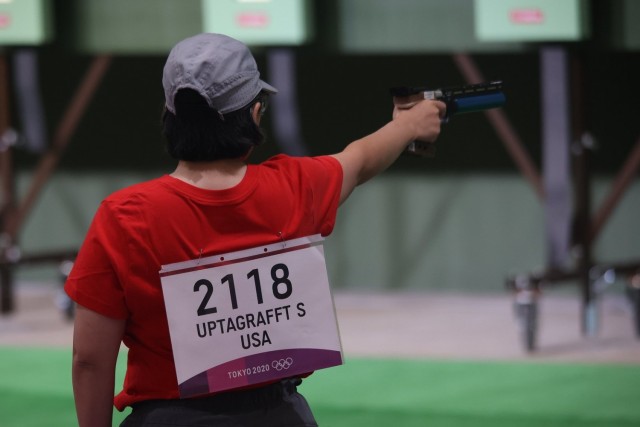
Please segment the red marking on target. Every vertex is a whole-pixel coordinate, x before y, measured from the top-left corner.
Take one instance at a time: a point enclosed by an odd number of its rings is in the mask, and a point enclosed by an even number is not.
[[[236,18],[236,22],[240,27],[249,28],[263,28],[267,26],[270,21],[269,17],[266,13],[260,12],[246,12],[239,14]]]
[[[516,9],[511,11],[509,15],[511,22],[518,24],[542,24],[544,21],[544,15],[541,9]]]
[[[6,14],[0,14],[0,29],[3,29],[9,27],[11,23],[11,19],[10,15]]]

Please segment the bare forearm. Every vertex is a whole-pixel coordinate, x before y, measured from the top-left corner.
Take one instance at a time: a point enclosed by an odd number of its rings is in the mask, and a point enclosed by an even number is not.
[[[360,164],[361,166],[356,179],[356,185],[362,184],[385,170],[395,162],[409,143],[413,140],[414,135],[411,129],[400,125],[396,122],[392,121],[372,134],[353,142],[346,147],[344,151],[345,155],[351,155],[358,156],[361,160]]]
[[[101,367],[79,361],[74,359],[72,374],[75,403],[78,422],[80,427],[111,427],[112,421],[114,386],[114,367],[105,366]]]
[[[433,142],[438,137],[440,130],[440,119],[443,115],[446,107],[443,103],[435,101],[424,101],[408,110],[394,110],[394,117],[392,121],[375,132],[350,144],[341,152],[333,156],[341,163],[343,171],[343,181],[340,199],[341,203],[345,201],[356,186],[365,182],[385,170],[394,163],[409,143],[413,140],[419,140]]]
[[[125,320],[108,318],[78,304],[76,312],[74,335],[72,371],[72,377],[77,416],[80,427],[110,427],[112,422],[114,388],[115,382],[115,368],[121,341],[125,327]]]

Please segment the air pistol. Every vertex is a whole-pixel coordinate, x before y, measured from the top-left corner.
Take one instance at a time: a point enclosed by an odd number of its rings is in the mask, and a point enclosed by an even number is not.
[[[472,112],[482,111],[503,106],[507,100],[503,90],[503,83],[500,79],[484,83],[435,89],[431,89],[424,87],[395,87],[390,90],[394,104],[397,108],[404,109],[410,108],[422,100],[426,99],[443,101],[446,105],[446,114],[441,121],[446,124],[453,115]],[[405,149],[406,153],[422,157],[433,157],[435,153],[435,144],[421,141],[414,141]]]

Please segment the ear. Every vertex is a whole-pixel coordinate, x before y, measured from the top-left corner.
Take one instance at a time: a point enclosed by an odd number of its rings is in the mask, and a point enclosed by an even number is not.
[[[260,123],[261,117],[260,113],[261,103],[257,102],[252,106],[251,110],[251,114],[254,121],[258,126]]]

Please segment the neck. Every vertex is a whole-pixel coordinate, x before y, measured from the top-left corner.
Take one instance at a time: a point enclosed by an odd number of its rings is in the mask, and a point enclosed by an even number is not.
[[[241,182],[246,172],[247,166],[244,159],[227,159],[209,162],[199,162],[179,161],[177,168],[170,176],[200,188],[214,190],[227,189],[235,186]]]

